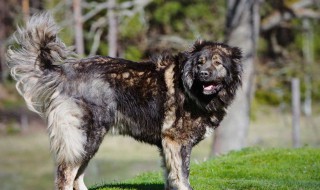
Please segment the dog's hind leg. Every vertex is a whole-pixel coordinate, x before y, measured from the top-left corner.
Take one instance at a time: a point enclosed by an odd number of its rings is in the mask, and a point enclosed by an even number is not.
[[[105,125],[94,124],[90,122],[87,123],[87,124],[82,127],[86,130],[87,141],[86,139],[85,148],[85,153],[84,158],[81,163],[81,165],[79,169],[75,178],[74,185],[74,190],[87,190],[87,188],[84,183],[83,179],[84,179],[85,170],[89,162],[98,150],[101,143],[106,133],[108,128],[104,125],[108,126],[109,125],[105,123]]]
[[[88,141],[86,144],[89,146],[86,146],[86,153],[85,158],[82,163],[76,175],[73,188],[75,190],[87,190],[87,188],[84,182],[85,169],[86,169],[88,164],[90,160],[94,155],[97,151],[100,145],[105,134],[105,132],[99,134],[95,133],[93,133],[97,136],[94,138],[90,138],[90,134],[88,137]]]
[[[184,146],[177,142],[167,137],[164,137],[162,141],[162,155],[165,168],[165,190],[192,190],[192,189],[189,182],[189,166],[191,150],[192,146]]]
[[[74,184],[73,185],[73,189],[76,190],[87,190],[87,188],[84,182],[84,174],[86,173],[84,173],[87,166],[89,162],[90,161],[85,161],[80,167],[75,178]]]
[[[48,134],[49,132],[51,150],[54,155],[57,168],[56,171],[56,189],[61,190],[72,190],[75,178],[82,163],[85,158],[86,151],[85,150],[85,143],[87,139],[87,136],[84,129],[82,128],[83,122],[84,110],[71,98],[61,97],[56,99],[52,103],[47,112]]]
[[[58,165],[56,171],[56,181],[55,179],[56,189],[59,190],[73,190],[73,188],[74,180],[78,171],[79,167],[80,166],[73,166],[70,164],[62,163]]]

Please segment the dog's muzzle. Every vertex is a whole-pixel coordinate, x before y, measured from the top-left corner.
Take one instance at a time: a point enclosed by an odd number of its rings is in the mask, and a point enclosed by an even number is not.
[[[203,94],[207,95],[211,95],[217,93],[222,87],[221,79],[219,77],[217,71],[200,70],[198,76],[198,78],[201,84],[202,84]]]

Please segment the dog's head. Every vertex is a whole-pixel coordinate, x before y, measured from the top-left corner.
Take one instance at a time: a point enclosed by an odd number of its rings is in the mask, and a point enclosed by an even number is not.
[[[191,50],[185,53],[186,58],[184,62],[182,77],[182,81],[185,89],[188,93],[195,97],[199,98],[199,96],[208,100],[217,96],[230,93],[234,94],[236,89],[241,83],[241,79],[242,67],[241,62],[242,54],[239,48],[233,47],[220,43],[210,42],[197,40]],[[223,94],[218,92],[223,91]]]

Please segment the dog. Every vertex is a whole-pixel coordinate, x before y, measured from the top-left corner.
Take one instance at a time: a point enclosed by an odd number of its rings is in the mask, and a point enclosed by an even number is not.
[[[76,54],[58,38],[58,27],[49,13],[41,13],[31,17],[25,28],[19,28],[14,35],[15,43],[8,47],[6,59],[12,76],[16,81],[16,88],[23,97],[29,109],[39,114],[46,121],[50,142],[50,146],[54,157],[56,167],[55,188],[61,190],[83,190],[87,189],[83,181],[84,173],[87,165],[98,149],[106,134],[110,131],[114,131],[122,135],[128,135],[139,141],[156,146],[159,150],[163,164],[166,190],[192,190],[189,180],[189,164],[192,147],[203,139],[218,126],[226,113],[227,108],[235,97],[236,91],[241,84],[242,68],[241,60],[242,54],[239,48],[220,43],[198,40],[194,44],[190,49],[176,54],[165,53],[154,58],[149,61],[135,62],[123,59],[103,56],[95,56],[82,59],[78,59]]]

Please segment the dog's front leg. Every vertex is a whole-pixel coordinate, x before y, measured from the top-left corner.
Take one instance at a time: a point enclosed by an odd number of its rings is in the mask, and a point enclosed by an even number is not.
[[[164,137],[162,141],[162,153],[164,165],[165,173],[165,190],[192,190],[192,189],[189,182],[189,167],[191,150],[192,146],[185,146],[167,137]]]

